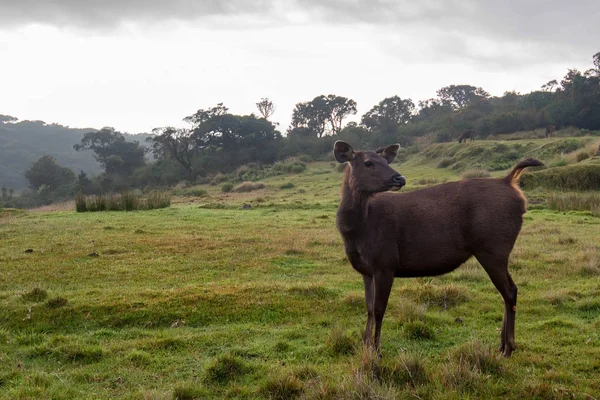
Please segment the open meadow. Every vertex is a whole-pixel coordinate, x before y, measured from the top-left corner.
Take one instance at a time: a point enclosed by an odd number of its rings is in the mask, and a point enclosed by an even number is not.
[[[599,164],[597,137],[579,137],[433,144],[414,152],[401,153],[392,165],[409,182],[403,191],[459,179],[464,173],[503,176],[522,158],[534,156],[555,169],[552,177],[565,175],[558,192],[546,169],[523,180],[530,206],[508,267],[519,289],[515,352],[510,359],[501,358],[497,350],[504,306],[501,297],[474,258],[448,276],[395,280],[382,330],[382,364],[360,347],[366,317],[361,276],[348,263],[334,220],[343,176],[334,160],[307,162],[303,172],[264,177],[262,190],[223,193],[222,183],[180,189],[169,208],[146,211],[76,213],[74,209],[54,211],[0,210],[0,399],[169,399],[234,398],[377,399],[397,398],[438,399],[481,398],[600,399],[600,192],[578,190],[590,182],[572,182],[567,170]]]

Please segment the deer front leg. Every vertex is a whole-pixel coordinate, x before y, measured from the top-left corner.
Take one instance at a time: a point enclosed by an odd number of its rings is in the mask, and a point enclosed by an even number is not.
[[[375,339],[374,346],[377,352],[380,353],[380,337],[383,318],[386,310],[394,278],[393,273],[389,273],[388,271],[379,271],[374,277],[374,306],[375,328]]]
[[[371,341],[374,322],[375,322],[374,315],[374,281],[373,276],[363,275],[362,274],[363,278],[365,291],[365,299],[367,311],[367,321],[365,331],[363,337],[363,343],[365,347],[369,347],[371,345]]]

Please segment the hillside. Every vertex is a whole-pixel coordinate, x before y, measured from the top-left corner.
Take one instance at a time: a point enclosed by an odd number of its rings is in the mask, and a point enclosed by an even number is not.
[[[59,163],[73,170],[76,174],[81,170],[92,176],[100,173],[101,169],[91,152],[78,152],[73,149],[74,144],[79,143],[84,134],[94,130],[90,128],[86,129],[71,128],[57,124],[47,124],[42,121],[30,121],[8,122],[9,118],[0,115],[0,139],[0,187],[4,186],[18,190],[25,188],[28,184],[23,173],[28,169],[33,161],[46,154],[51,155],[57,159]],[[126,139],[130,141],[137,140],[144,144],[145,136],[125,135]]]
[[[251,399],[317,399],[392,398],[454,399],[463,398],[544,399],[557,398],[586,399],[600,391],[600,301],[600,257],[597,232],[600,225],[600,209],[554,209],[546,200],[561,194],[544,187],[524,190],[530,203],[521,234],[511,255],[509,268],[520,293],[516,329],[517,350],[508,361],[496,355],[503,310],[502,299],[474,257],[453,273],[436,277],[395,280],[383,327],[383,357],[381,367],[361,350],[361,335],[366,320],[362,278],[349,265],[335,221],[342,177],[338,162],[301,157],[261,170],[246,166],[230,175],[215,178],[215,185],[177,186],[173,207],[150,211],[75,213],[72,208],[58,212],[11,210],[0,211],[0,257],[4,279],[0,279],[0,343],[4,362],[0,364],[0,398],[112,398],[143,399],[206,398]],[[507,159],[535,156],[553,167],[526,174],[543,177],[598,164],[599,157],[590,154],[600,138],[580,137],[542,140],[478,141],[460,146],[454,143],[432,144],[412,153],[406,149],[391,166],[406,177],[408,184],[400,193],[459,178],[477,168],[496,168],[491,174],[502,177],[514,163],[501,170]],[[258,191],[222,193],[224,184],[239,185],[241,180],[254,180]],[[572,194],[600,202],[599,190]],[[252,204],[251,209],[240,209],[241,204]]]

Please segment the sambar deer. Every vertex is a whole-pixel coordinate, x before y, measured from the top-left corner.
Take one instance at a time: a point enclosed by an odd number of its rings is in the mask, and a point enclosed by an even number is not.
[[[545,136],[547,138],[551,136],[556,130],[556,129],[555,125],[550,125],[546,127]]]
[[[365,346],[373,346],[379,352],[382,323],[395,277],[417,277],[441,275],[453,271],[474,255],[481,264],[504,299],[505,309],[501,333],[500,350],[508,358],[515,348],[514,331],[517,296],[517,288],[508,271],[508,260],[522,225],[522,216],[526,210],[526,201],[518,185],[519,178],[524,168],[543,165],[539,161],[531,159],[520,162],[506,177],[498,179],[473,179],[447,183],[403,194],[384,193],[391,189],[400,189],[407,181],[388,165],[397,155],[399,145],[395,144],[374,151],[356,152],[347,142],[337,141],[334,145],[334,156],[339,163],[346,163],[341,202],[337,213],[336,222],[343,239],[346,254],[354,269],[361,273],[364,281],[367,321],[363,339]],[[375,327],[373,344],[371,338]]]
[[[466,144],[467,143],[466,139],[470,139],[470,142],[473,142],[475,137],[475,132],[472,130],[470,129],[464,132],[457,138],[459,143],[462,143],[464,140]]]

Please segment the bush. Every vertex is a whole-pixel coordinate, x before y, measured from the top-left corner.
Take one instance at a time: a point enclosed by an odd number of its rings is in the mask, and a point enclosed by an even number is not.
[[[294,165],[291,170],[292,173],[297,173],[295,174],[302,173],[306,168],[306,166],[296,165]]]
[[[152,191],[144,198],[139,191],[137,192],[125,192],[121,194],[101,195],[97,196],[95,195],[87,196],[79,193],[76,198],[76,212],[82,212],[109,211],[122,211],[147,210],[170,207],[171,203],[171,196],[168,192]]]
[[[549,207],[551,209],[563,212],[564,211],[590,211],[593,215],[600,216],[600,194],[591,192],[593,193],[551,193],[546,200]]]
[[[467,170],[462,173],[461,176],[462,179],[487,178],[492,177],[488,170],[482,169],[470,169],[472,170]]]
[[[297,158],[301,161],[305,163],[308,163],[313,161],[313,158],[309,155],[301,155]]]
[[[233,193],[234,192],[249,192],[258,190],[262,189],[266,187],[263,183],[259,182],[244,182],[232,188]]]
[[[221,183],[228,181],[229,179],[226,175],[219,173],[212,178],[212,179],[210,183],[211,185],[215,186]]]
[[[455,158],[447,157],[439,161],[437,165],[437,168],[445,168],[455,163],[456,161],[456,159]]]
[[[227,193],[231,192],[234,186],[232,183],[228,182],[221,186],[221,190],[223,193]]]
[[[583,151],[576,154],[576,161],[579,162],[584,160],[590,158],[590,156],[587,152]]]
[[[208,195],[207,191],[203,189],[197,187],[193,187],[191,188],[184,188],[179,190],[175,190],[174,189],[173,194],[180,196],[200,197],[204,197]]]
[[[296,186],[292,183],[290,181],[279,186],[279,188],[283,190],[287,189],[291,189],[295,187]]]
[[[556,168],[551,168],[544,170],[526,174],[521,177],[521,185],[525,188],[542,187],[550,189],[569,190],[598,190],[600,187],[600,164],[583,163]]]

